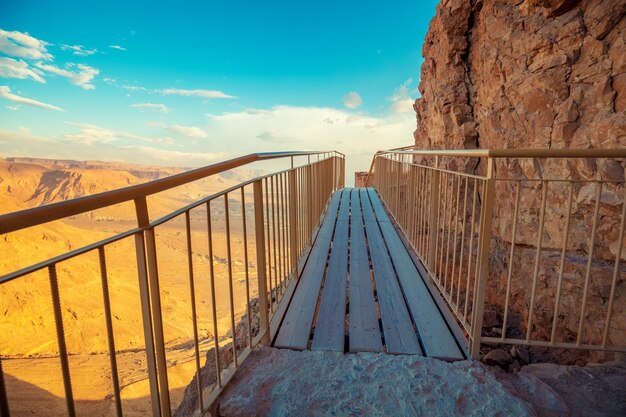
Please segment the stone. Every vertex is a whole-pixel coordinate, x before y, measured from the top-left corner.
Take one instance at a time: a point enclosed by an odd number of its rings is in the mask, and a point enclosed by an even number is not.
[[[502,349],[493,349],[484,356],[484,362],[490,365],[495,366],[499,366],[503,368],[509,365],[512,361],[512,357],[509,353]]]
[[[529,364],[530,362],[530,355],[528,349],[522,346],[513,346],[510,350],[511,355],[515,358],[519,359],[522,364]]]
[[[494,327],[498,325],[498,318],[497,313],[493,310],[485,309],[487,310],[484,310],[482,327],[485,328],[490,328]]]

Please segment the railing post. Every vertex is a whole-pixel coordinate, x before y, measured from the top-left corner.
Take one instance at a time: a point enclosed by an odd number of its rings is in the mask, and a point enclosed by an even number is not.
[[[146,197],[135,198],[135,204],[138,226],[143,229],[143,239],[145,246],[146,263],[143,267],[143,274],[147,273],[148,287],[150,300],[154,349],[158,379],[158,392],[160,401],[161,415],[167,417],[171,416],[171,409],[169,393],[169,389],[165,351],[162,318],[156,249],[155,235],[154,228],[149,228],[149,216]],[[142,305],[144,300],[142,296]],[[143,279],[147,279],[144,275]]]
[[[260,324],[261,344],[267,346],[271,343],[270,339],[269,318],[266,269],[266,255],[264,227],[263,196],[262,180],[257,180],[253,182],[254,205],[254,212],[256,247],[258,288],[259,310]]]
[[[430,197],[429,210],[430,208],[428,230],[429,234],[428,251],[427,266],[429,274],[434,274],[436,259],[436,247],[438,231],[438,218],[440,198],[440,171],[438,170],[439,164],[439,157],[435,156],[435,170],[432,171],[432,175],[430,191]]]
[[[471,326],[470,351],[473,359],[478,360],[480,356],[480,352],[486,284],[489,272],[488,267],[488,262],[490,246],[493,205],[495,190],[495,181],[493,177],[493,158],[487,158],[487,171],[484,190],[484,198],[482,203],[479,235],[480,237],[478,257],[478,274],[476,278],[476,287],[473,308],[473,314]]]

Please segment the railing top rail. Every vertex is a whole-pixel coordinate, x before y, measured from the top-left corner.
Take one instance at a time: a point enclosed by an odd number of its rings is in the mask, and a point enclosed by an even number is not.
[[[60,202],[0,215],[0,234],[7,233],[38,225],[125,202],[145,197],[226,171],[259,161],[291,157],[330,154],[345,157],[341,152],[334,151],[291,151],[254,153],[166,177],[158,180]]]
[[[423,150],[419,149],[411,150],[398,150],[394,149],[377,151],[376,155],[393,154],[409,154],[414,155],[437,156],[479,157],[482,158],[626,158],[626,148],[608,149],[602,149],[593,148],[589,149],[474,149],[452,150]]]

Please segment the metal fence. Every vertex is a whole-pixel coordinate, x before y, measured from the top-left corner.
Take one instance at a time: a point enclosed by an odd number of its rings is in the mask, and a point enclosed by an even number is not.
[[[344,156],[337,152],[281,152],[250,155],[140,185],[0,216],[0,235],[127,201],[133,201],[136,209],[137,227],[104,240],[0,277],[0,285],[46,272],[49,283],[59,362],[68,417],[78,414],[72,386],[72,371],[64,327],[68,307],[82,300],[61,299],[59,288],[60,269],[65,262],[96,254],[100,276],[89,278],[101,282],[102,314],[105,324],[115,415],[124,416],[124,403],[120,391],[120,375],[124,370],[118,362],[120,351],[116,346],[108,270],[112,266],[106,255],[113,246],[122,242],[128,247],[134,247],[138,285],[137,300],[123,300],[140,305],[152,416],[170,416],[177,406],[171,402],[168,378],[168,353],[164,331],[167,312],[162,305],[164,279],[173,265],[166,265],[158,258],[169,250],[159,231],[176,222],[182,222],[187,257],[173,261],[180,263],[174,274],[187,274],[190,305],[190,323],[177,323],[192,326],[195,368],[196,411],[206,414],[212,403],[254,347],[259,344],[269,345],[277,326],[275,319],[280,299],[295,287],[296,277],[333,191],[344,186]],[[255,178],[195,202],[154,221],[150,221],[147,196],[256,161],[290,157],[291,169]],[[210,376],[211,383],[203,382],[201,342],[197,329],[200,321],[210,324],[215,374]],[[245,326],[238,327],[233,298],[233,267],[239,264],[245,283]],[[11,409],[11,392],[5,381],[0,357],[0,416],[9,417]],[[220,335],[216,308],[225,298],[228,302],[230,331]],[[204,241],[209,270],[200,272],[196,264],[198,233]],[[212,236],[217,227],[224,231],[226,238],[222,258],[216,255],[217,248]],[[221,258],[226,266],[226,277],[217,275],[214,266]],[[227,293],[219,293],[217,283],[220,278],[228,281]],[[198,311],[199,303],[210,305],[210,317]],[[231,247],[236,244],[242,246],[242,256],[234,257]],[[305,165],[294,167],[294,158],[306,158]],[[233,239],[231,232],[235,227],[239,230],[238,239]],[[29,299],[27,303],[42,303],[40,299]],[[197,291],[208,282],[208,291]],[[251,324],[257,320],[259,324],[258,330]],[[10,338],[12,334],[3,334],[2,338]]]
[[[624,226],[626,215],[624,172],[625,150],[502,150],[422,151],[408,148],[379,152],[374,157],[368,183],[374,185],[423,266],[431,284],[435,286],[466,335],[470,352],[474,358],[480,357],[481,343],[525,345],[625,352],[626,348],[625,334],[615,319],[624,312],[623,284],[626,277],[624,241]],[[489,328],[482,327],[486,309],[491,314]],[[613,167],[611,175],[600,169],[607,166]]]

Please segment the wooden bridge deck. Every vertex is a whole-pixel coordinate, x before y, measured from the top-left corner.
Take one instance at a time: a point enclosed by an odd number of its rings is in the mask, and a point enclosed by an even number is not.
[[[340,189],[333,196],[274,343],[275,347],[302,350],[309,349],[348,352],[385,352],[395,354],[416,354],[451,360],[465,359],[461,351],[374,189],[368,188]]]

